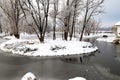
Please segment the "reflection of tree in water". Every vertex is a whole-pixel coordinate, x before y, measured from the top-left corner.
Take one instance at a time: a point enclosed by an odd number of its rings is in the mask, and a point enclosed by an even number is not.
[[[91,56],[95,56],[95,54],[91,54],[89,55],[81,56],[77,56],[77,55],[73,57],[70,57],[62,58],[62,61],[69,63],[78,64],[89,64],[90,62],[90,58]]]
[[[94,45],[96,43],[96,39],[94,38],[85,38],[87,39],[83,39],[85,40],[83,41],[90,42]]]
[[[120,45],[116,45],[116,57],[120,57]]]

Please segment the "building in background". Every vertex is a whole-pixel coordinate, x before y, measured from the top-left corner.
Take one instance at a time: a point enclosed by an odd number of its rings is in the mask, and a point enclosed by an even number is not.
[[[116,23],[115,26],[117,28],[117,32],[116,33],[117,37],[120,37],[120,21]]]

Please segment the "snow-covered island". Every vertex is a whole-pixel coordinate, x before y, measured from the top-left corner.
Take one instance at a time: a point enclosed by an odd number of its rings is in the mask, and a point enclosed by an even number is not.
[[[6,41],[8,42],[3,43],[0,45],[0,49],[6,52],[10,52],[14,54],[17,54],[29,56],[61,56],[72,55],[76,55],[81,54],[79,55],[86,54],[91,54],[89,53],[94,52],[98,50],[98,48],[97,47],[92,45],[90,42],[78,41],[75,40],[71,41],[65,41],[60,39],[54,40],[46,39],[44,43],[39,43],[38,39],[31,40],[25,39],[17,39],[11,38],[13,39]]]

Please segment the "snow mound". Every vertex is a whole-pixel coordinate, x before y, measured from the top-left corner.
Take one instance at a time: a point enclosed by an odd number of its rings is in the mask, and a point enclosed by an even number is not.
[[[27,73],[23,76],[21,80],[36,80],[36,78],[34,74],[30,72]]]
[[[6,36],[3,38],[8,39],[17,39],[13,36]]]
[[[95,51],[98,49],[97,47],[92,45],[92,44],[88,42],[78,41],[66,41],[58,40],[52,41],[54,40],[48,40],[41,44],[38,40],[20,40],[16,39],[14,40],[10,40],[0,45],[1,46],[0,48],[4,51],[8,52],[12,52],[14,54],[18,54],[30,56],[55,56],[70,55],[81,54],[94,52]]]
[[[70,80],[87,80],[85,78],[81,77],[77,77],[69,79]]]

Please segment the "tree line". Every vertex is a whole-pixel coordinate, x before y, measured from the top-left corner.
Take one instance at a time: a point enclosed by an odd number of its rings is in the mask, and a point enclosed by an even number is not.
[[[38,38],[41,43],[45,41],[44,40],[47,29],[51,28],[53,33],[53,40],[57,39],[56,38],[56,28],[61,28],[60,31],[63,32],[63,36],[62,34],[64,40],[68,40],[68,36],[72,41],[72,38],[76,36],[76,33],[79,33],[79,40],[81,41],[83,38],[83,34],[90,35],[90,33],[96,31],[97,29],[100,25],[100,21],[96,21],[95,18],[95,16],[101,13],[103,13],[103,4],[104,0],[0,0],[0,8],[1,13],[0,14],[3,16],[0,16],[0,27],[2,30],[1,26],[3,26],[7,32],[10,32],[10,34],[15,36],[15,37],[19,39],[20,37],[20,31],[28,30],[30,32],[35,32]]]

